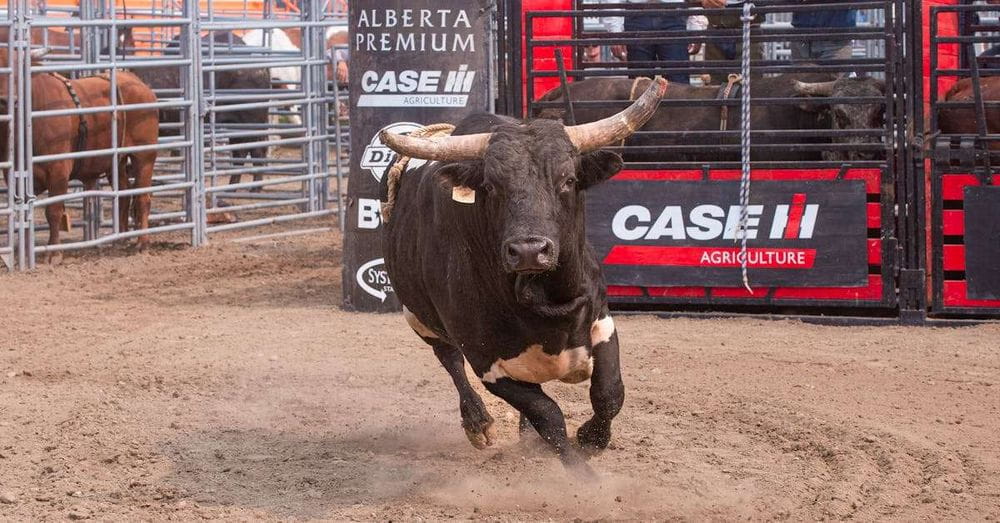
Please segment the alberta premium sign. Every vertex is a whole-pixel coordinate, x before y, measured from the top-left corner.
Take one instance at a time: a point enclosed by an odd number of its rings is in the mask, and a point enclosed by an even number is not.
[[[381,219],[378,203],[379,186],[395,155],[377,137],[382,129],[404,135],[432,123],[455,123],[469,113],[489,110],[488,51],[485,41],[492,2],[487,0],[368,0],[350,3],[350,41],[351,63],[349,84],[351,124],[351,170],[348,189],[343,283],[345,308],[363,311],[394,311],[400,307],[385,272],[380,245]],[[408,166],[408,173],[423,164],[414,159]]]

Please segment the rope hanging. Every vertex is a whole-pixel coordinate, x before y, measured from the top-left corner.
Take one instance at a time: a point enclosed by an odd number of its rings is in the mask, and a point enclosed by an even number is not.
[[[743,286],[753,295],[748,276],[747,232],[748,212],[750,196],[750,175],[751,171],[750,160],[750,64],[750,34],[752,18],[751,14],[752,2],[748,1],[743,4],[742,21],[742,49],[741,72],[743,85],[741,95],[741,177],[739,198],[740,202],[740,219],[736,238],[740,243],[740,254]]]
[[[382,203],[381,212],[383,222],[388,222],[393,208],[398,190],[399,179],[406,168],[411,158],[407,156],[399,156],[386,175],[387,177],[387,197],[386,201]],[[436,137],[447,136],[452,133],[455,127],[454,125],[443,123],[439,123],[423,127],[410,133],[410,136],[419,137]]]

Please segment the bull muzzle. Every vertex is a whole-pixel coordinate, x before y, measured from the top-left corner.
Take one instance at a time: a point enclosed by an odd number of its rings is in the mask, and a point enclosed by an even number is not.
[[[554,242],[549,238],[538,236],[530,236],[521,238],[513,238],[504,242],[503,255],[505,263],[509,271],[521,273],[536,273],[548,271],[554,269],[557,261]]]

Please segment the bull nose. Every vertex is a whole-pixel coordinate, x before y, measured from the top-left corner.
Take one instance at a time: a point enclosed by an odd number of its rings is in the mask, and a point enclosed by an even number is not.
[[[545,271],[551,269],[555,265],[554,250],[554,242],[549,238],[534,236],[523,238],[519,238],[508,240],[505,245],[505,254],[507,263],[510,269],[517,272]]]

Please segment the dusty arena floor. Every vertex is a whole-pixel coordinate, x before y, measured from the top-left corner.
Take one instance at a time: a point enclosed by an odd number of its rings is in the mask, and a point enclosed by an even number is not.
[[[421,520],[464,519],[511,520],[790,519],[997,520],[1000,514],[1000,325],[953,328],[818,327],[791,321],[737,320],[662,320],[649,317],[619,317],[628,398],[610,449],[591,461],[603,478],[598,484],[577,484],[534,442],[518,443],[512,409],[485,395],[503,435],[497,447],[474,451],[460,429],[456,392],[433,356],[397,317],[340,312],[340,240],[335,233],[254,244],[219,243],[196,251],[162,246],[140,255],[109,248],[30,273],[0,277],[0,520],[157,520],[236,519]],[[573,430],[590,415],[584,386],[553,385]]]

